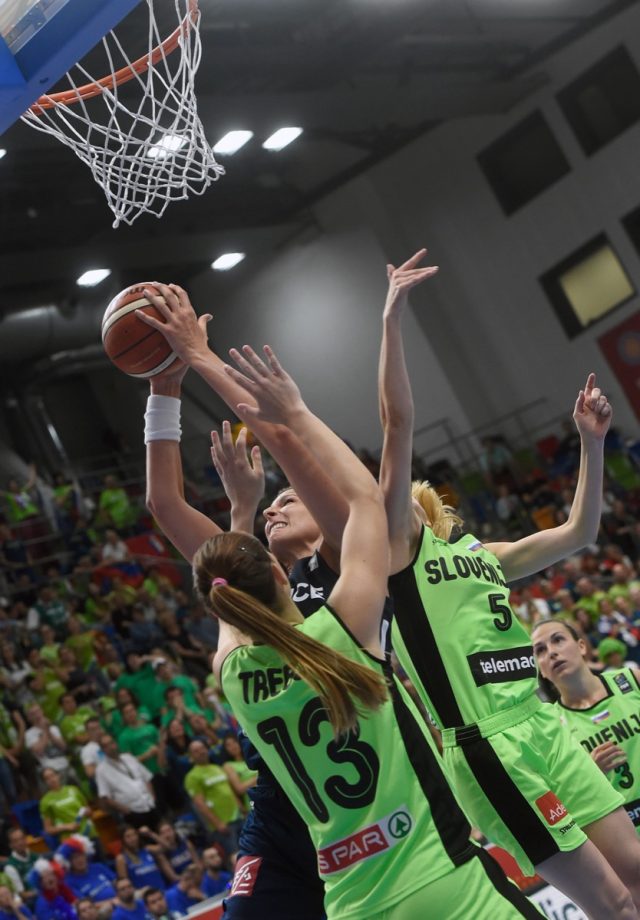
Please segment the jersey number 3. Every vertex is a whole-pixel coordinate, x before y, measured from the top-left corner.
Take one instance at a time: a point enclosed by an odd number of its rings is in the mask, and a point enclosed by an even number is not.
[[[355,782],[349,782],[339,774],[329,776],[324,783],[324,792],[332,802],[344,808],[359,808],[367,806],[374,801],[379,773],[379,759],[374,749],[368,744],[360,740],[356,732],[351,731],[326,744],[326,754],[334,764],[350,764],[358,776]],[[293,743],[284,719],[276,716],[258,723],[257,730],[261,739],[276,749],[290,777],[302,794],[308,806],[321,822],[329,821],[329,810],[304,765]],[[309,700],[301,711],[298,724],[299,738],[303,745],[312,748],[320,743],[320,724],[329,720],[327,712],[319,698]]]

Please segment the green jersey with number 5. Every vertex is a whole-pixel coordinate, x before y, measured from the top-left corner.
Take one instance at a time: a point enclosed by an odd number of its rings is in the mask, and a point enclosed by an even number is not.
[[[307,825],[318,854],[319,872],[325,883],[325,906],[328,920],[366,920],[474,857],[476,849],[469,841],[469,827],[443,775],[438,754],[423,719],[385,660],[378,660],[362,650],[334,612],[326,605],[295,627],[355,661],[380,672],[389,681],[389,698],[376,712],[364,711],[357,729],[336,739],[325,709],[314,691],[285,664],[279,654],[268,645],[242,646],[232,651],[223,662],[221,680],[225,695],[247,735]]]
[[[472,535],[465,535],[453,544],[437,538],[428,527],[423,527],[419,545],[412,564],[389,579],[390,594],[395,605],[391,641],[400,663],[414,684],[420,697],[440,728],[452,728],[476,722],[523,702],[537,691],[537,669],[529,636],[509,605],[509,593],[498,559]]]
[[[555,704],[559,712],[560,721],[567,726],[577,740],[591,754],[595,748],[608,742],[612,742],[622,749],[627,757],[627,762],[613,769],[606,774],[611,783],[623,795],[625,807],[640,836],[640,684],[637,671],[629,668],[603,672],[599,676],[607,695],[596,704],[586,709],[572,709],[560,703]]]

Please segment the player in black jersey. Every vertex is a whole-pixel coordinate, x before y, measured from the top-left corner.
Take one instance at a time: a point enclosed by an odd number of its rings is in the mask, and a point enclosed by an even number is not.
[[[282,920],[323,920],[324,887],[317,873],[317,858],[306,827],[247,738],[241,735],[240,739],[247,764],[259,771],[258,783],[249,793],[253,806],[242,830],[232,893],[226,903],[225,920],[262,920],[272,917]],[[151,395],[147,408],[145,438],[147,446],[147,503],[163,531],[185,558],[191,560],[198,547],[220,529],[211,520],[190,506],[184,498],[179,442],[180,435],[179,418],[181,383],[187,368],[180,364],[172,373],[150,381]],[[349,511],[340,493],[327,491],[326,500],[331,509],[336,530],[323,533],[291,488],[281,492],[265,512],[267,537],[271,548],[291,575],[292,591],[304,600],[300,607],[306,617],[318,609],[336,582],[341,533]],[[231,502],[231,528],[253,533],[256,509],[265,489],[259,448],[254,448],[247,458],[245,429],[233,444],[229,422],[223,423],[222,437],[212,433],[212,458]],[[213,355],[220,372],[216,379],[216,391],[232,408],[239,402],[253,399],[222,371],[223,363]],[[251,428],[260,438],[261,424],[257,420]],[[207,317],[200,317],[201,326],[206,325]],[[173,291],[163,288],[169,298]]]
[[[254,793],[254,807],[241,838],[242,853],[234,881],[234,892],[227,902],[225,918],[244,919],[312,920],[323,916],[321,887],[317,873],[317,862],[306,830],[268,771],[263,768]],[[307,552],[293,577],[300,573],[304,586],[315,582],[316,593],[328,594],[328,581],[334,573],[329,560],[339,544],[349,509],[342,497],[332,491],[330,481],[323,485],[323,514],[329,506],[328,523],[321,533],[293,490],[287,490],[267,511],[269,541],[276,556],[281,554],[286,567],[295,569],[296,553],[291,552],[293,544],[298,541],[298,552]],[[149,505],[168,537],[187,558],[191,558],[199,546],[217,530],[214,524],[186,503],[181,490],[182,480],[176,424],[152,416],[163,407],[152,401],[148,408],[147,445],[149,488]],[[447,833],[467,841],[469,828],[453,797],[439,766],[439,757],[430,749],[424,754],[430,763],[423,780],[430,789],[430,797],[446,813]],[[232,407],[241,402],[254,402],[249,395],[231,383],[222,370],[222,362],[210,353],[211,365],[203,376]],[[177,370],[172,383],[165,379],[151,383],[153,395],[178,396],[182,370]],[[214,436],[214,451],[226,447],[231,463],[235,463],[229,430],[226,426],[219,446]],[[243,529],[253,531],[253,513],[239,514],[234,498],[233,526],[240,529],[237,521],[244,515]],[[173,302],[187,296],[168,287],[160,286],[166,301]],[[253,461],[253,486],[258,478],[255,455]],[[262,437],[257,419],[251,426],[258,437]]]

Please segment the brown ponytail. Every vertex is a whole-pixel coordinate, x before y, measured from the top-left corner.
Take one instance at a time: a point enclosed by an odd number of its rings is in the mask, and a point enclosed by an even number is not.
[[[455,526],[461,527],[463,523],[462,519],[451,506],[445,504],[432,486],[426,481],[413,481],[412,486],[412,496],[423,509],[430,527],[436,537],[448,541]]]
[[[352,661],[328,646],[308,636],[278,615],[278,593],[272,569],[272,558],[257,539],[246,534],[225,533],[216,535],[200,547],[193,560],[194,582],[197,591],[207,607],[218,617],[252,639],[254,643],[268,645],[280,654],[287,663],[320,697],[327,711],[336,736],[355,727],[359,713],[352,697],[356,698],[364,709],[376,709],[388,698],[385,680],[372,669]],[[224,579],[226,583],[211,584],[214,578]]]

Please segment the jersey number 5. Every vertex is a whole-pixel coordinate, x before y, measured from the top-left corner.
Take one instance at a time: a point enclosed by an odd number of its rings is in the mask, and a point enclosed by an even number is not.
[[[512,626],[513,616],[510,606],[506,603],[503,594],[492,593],[488,595],[490,611],[500,615],[494,618],[493,622],[496,628],[501,631],[506,631]]]
[[[374,749],[368,744],[360,740],[356,732],[351,731],[326,744],[326,755],[335,764],[350,764],[357,774],[357,782],[351,783],[339,774],[329,776],[324,784],[324,791],[330,800],[344,808],[361,808],[372,803],[375,796],[379,772],[379,759]],[[278,715],[257,724],[257,731],[262,740],[275,748],[291,778],[302,794],[308,806],[321,822],[329,821],[329,811],[293,744],[286,722]],[[315,698],[309,701],[301,711],[298,724],[299,740],[311,749],[320,743],[320,726],[323,721],[329,721],[327,712],[319,699]]]

